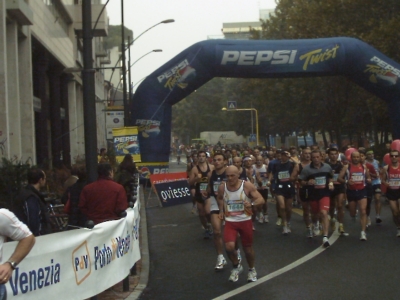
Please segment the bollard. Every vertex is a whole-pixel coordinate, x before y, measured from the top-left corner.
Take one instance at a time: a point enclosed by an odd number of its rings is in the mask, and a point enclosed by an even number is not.
[[[123,281],[123,291],[125,292],[129,291],[129,274]]]

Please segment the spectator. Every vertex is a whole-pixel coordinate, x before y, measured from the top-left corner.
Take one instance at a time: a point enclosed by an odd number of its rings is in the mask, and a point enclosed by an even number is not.
[[[108,163],[109,161],[109,159],[107,155],[107,150],[105,148],[101,148],[100,151],[100,153],[98,157],[98,163]]]
[[[51,233],[51,225],[48,211],[44,197],[40,192],[40,189],[46,185],[46,175],[42,169],[30,169],[27,175],[28,181],[28,185],[20,191],[13,205],[13,211],[19,220],[26,224],[32,233],[36,236],[38,236]]]
[[[13,271],[31,250],[35,242],[35,238],[25,224],[22,223],[13,213],[6,209],[0,209],[0,282],[0,299],[5,299],[7,298],[5,285],[11,277]],[[3,244],[7,237],[18,242],[18,243],[13,253],[6,262],[3,263],[2,253],[3,255]]]
[[[64,183],[63,186],[64,191],[65,191],[71,186],[76,183],[79,178],[78,173],[77,175],[79,166],[74,165],[71,170],[71,174]]]
[[[81,165],[75,168],[75,170],[78,178],[77,182],[68,188],[63,197],[66,201],[64,210],[69,216],[68,221],[68,225],[83,227],[85,226],[86,218],[81,212],[78,205],[79,205],[80,194],[87,183],[86,169],[84,165]]]
[[[99,164],[97,169],[98,175],[98,180],[85,186],[80,194],[79,207],[82,213],[86,216],[88,220],[92,220],[96,224],[106,221],[118,219],[121,212],[125,211],[128,206],[126,194],[125,190],[123,186],[113,181],[114,173],[110,164],[107,163],[103,164]]]
[[[115,181],[123,186],[125,190],[127,195],[127,196],[128,201],[133,193],[133,184],[135,179],[134,177],[136,173],[138,173],[135,162],[134,162],[132,157],[130,154],[126,154],[123,160],[120,164],[117,172],[115,176]]]

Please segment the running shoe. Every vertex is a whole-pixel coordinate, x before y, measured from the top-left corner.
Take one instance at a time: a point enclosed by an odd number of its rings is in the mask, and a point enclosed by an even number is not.
[[[283,226],[283,229],[282,234],[284,235],[288,235],[289,231],[288,227],[287,226]]]
[[[345,232],[343,224],[339,224],[338,233],[342,236],[348,236],[349,234]]]
[[[256,268],[251,268],[253,269],[249,269],[248,275],[247,278],[247,282],[253,282],[257,281],[257,273],[255,269]]]
[[[217,261],[215,267],[215,271],[219,271],[222,270],[227,263],[223,255],[219,255],[217,259]]]
[[[376,217],[376,224],[379,225],[382,223],[382,220],[380,216],[378,214]]]
[[[243,271],[243,268],[241,264],[240,264],[236,267],[238,268],[233,268],[230,275],[229,280],[231,282],[237,282],[239,278],[239,273],[240,275]]]
[[[311,238],[315,235],[313,235],[313,231],[310,225],[308,228],[307,226],[307,238]]]
[[[319,224],[314,224],[313,227],[313,232],[314,236],[316,236],[320,235],[321,231],[320,232]]]
[[[363,231],[361,231],[360,240],[363,241],[367,241],[366,233]]]
[[[397,228],[397,237],[400,237],[400,228]]]
[[[206,229],[204,232],[204,239],[210,239],[212,234],[209,229]]]
[[[327,237],[323,237],[323,246],[324,248],[328,248],[330,245],[329,241]]]
[[[262,212],[260,212],[258,218],[258,222],[262,224],[263,222],[264,224],[264,216]]]
[[[263,218],[264,216],[264,223],[269,223],[269,219],[268,215],[264,215]]]
[[[191,212],[192,214],[196,214],[197,212],[197,206],[195,205],[193,205]]]
[[[240,249],[237,249],[237,256],[239,264],[241,264],[242,260],[242,258],[240,253]]]
[[[278,218],[276,224],[277,226],[281,226],[282,224],[282,219],[280,218]]]

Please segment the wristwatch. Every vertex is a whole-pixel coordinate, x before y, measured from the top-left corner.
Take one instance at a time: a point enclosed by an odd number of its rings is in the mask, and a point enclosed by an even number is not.
[[[9,261],[6,262],[10,264],[12,269],[15,270],[17,266],[17,263],[14,261],[9,260]]]

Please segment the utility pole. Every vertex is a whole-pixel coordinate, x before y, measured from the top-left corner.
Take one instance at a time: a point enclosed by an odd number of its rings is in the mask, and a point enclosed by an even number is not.
[[[97,178],[97,137],[96,118],[95,95],[95,84],[94,77],[95,71],[93,68],[92,45],[93,36],[92,33],[92,29],[91,0],[82,0],[82,23],[83,45],[83,68],[82,72],[83,92],[84,127],[85,143],[85,156],[88,182],[94,182]]]
[[[121,44],[121,48],[122,70],[123,90],[123,95],[124,115],[124,126],[128,126],[129,124],[129,110],[127,100],[127,94],[126,69],[126,65],[125,48],[125,44],[124,23],[124,0],[121,0],[121,40],[122,40]]]

